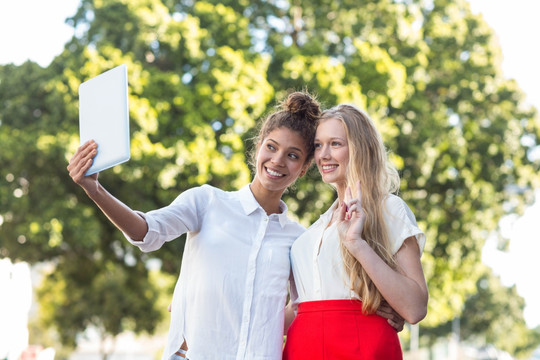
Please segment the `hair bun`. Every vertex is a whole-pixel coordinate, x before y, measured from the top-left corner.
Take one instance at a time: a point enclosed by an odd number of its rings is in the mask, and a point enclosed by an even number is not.
[[[319,102],[312,96],[306,92],[292,92],[281,104],[281,108],[285,111],[287,111],[301,118],[304,118],[308,121],[317,121],[321,114],[321,110]]]

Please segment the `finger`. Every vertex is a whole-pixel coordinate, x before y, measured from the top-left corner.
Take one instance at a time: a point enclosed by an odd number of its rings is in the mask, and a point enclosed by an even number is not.
[[[386,308],[387,307],[382,306],[378,308],[376,312],[377,314],[378,315],[384,317],[388,319],[392,314],[393,313]]]
[[[82,159],[84,159],[90,156],[94,157],[97,153],[97,144],[93,140],[89,140],[79,147],[76,152],[70,160],[67,168],[70,170],[75,167],[76,167],[78,163],[82,161],[87,161]]]
[[[79,151],[79,149],[76,154],[71,158],[67,167],[71,174],[71,172],[78,167],[81,160],[81,155]]]
[[[81,175],[81,167],[77,164],[72,169],[69,174],[75,183],[79,184],[81,180],[82,176]]]
[[[70,172],[70,175],[76,183],[80,183],[81,181],[86,175],[85,175],[88,170],[91,166],[93,162],[93,160],[92,159],[88,159],[85,163],[80,163],[77,167],[73,172],[73,176]]]
[[[75,154],[70,161],[68,166],[67,168],[69,172],[70,177],[75,178],[78,173],[79,173],[80,163],[77,159]]]
[[[340,206],[339,212],[338,215],[338,221],[340,221],[340,222],[345,220],[347,212],[347,207],[345,203],[343,202],[341,202],[339,206]]]
[[[390,314],[377,311],[377,314],[382,317],[384,317],[387,321],[395,330],[399,332],[399,331],[403,330],[404,322],[403,320],[399,319],[400,318],[393,315],[396,313]]]
[[[366,215],[364,209],[359,206],[359,204],[355,203],[355,204],[350,206],[347,214],[349,219],[353,217],[353,216],[362,221],[362,224],[365,220]]]
[[[361,187],[361,183],[358,179],[357,184],[357,196],[359,203],[360,208],[362,205],[362,194]]]
[[[346,203],[350,202],[352,198],[352,194],[351,190],[349,186],[347,186],[347,187],[344,200],[345,200]]]
[[[81,152],[82,157],[86,157],[84,158],[91,157],[95,157],[93,156],[97,155],[97,149],[98,147],[96,143],[92,141],[88,141],[90,142],[87,142],[83,149],[82,154]]]
[[[401,332],[403,330],[404,324],[403,322],[395,322],[389,319],[388,322],[396,331],[397,332]]]
[[[359,215],[358,210],[359,210],[357,204],[356,206],[356,202],[352,202],[348,207],[347,205],[347,212],[346,217],[347,219],[351,219],[355,214]]]
[[[94,157],[97,152],[97,150],[93,149],[90,150],[86,149],[82,149],[80,148],[70,161],[69,165],[68,166],[68,170],[75,172],[78,172],[79,168],[84,165],[90,160]]]
[[[88,170],[89,170],[93,163],[93,158],[89,158],[81,169],[81,176],[85,177]]]
[[[348,204],[350,205],[347,206],[347,210],[349,214],[352,214],[354,212],[359,212],[357,211],[361,210],[358,205],[357,201],[354,201]]]
[[[391,320],[392,322],[399,323],[400,319],[398,318],[394,312],[378,309],[376,313],[380,316],[383,317],[388,320]]]
[[[382,302],[378,308],[377,311],[378,314],[386,318],[392,318],[394,321],[398,322],[403,320],[399,314],[386,302]]]
[[[88,164],[90,161],[90,167],[93,161],[98,152],[97,149],[97,145],[95,145],[95,144],[88,147],[81,152],[80,156],[77,160],[77,162],[83,166],[88,166],[89,168]]]
[[[92,140],[89,140],[83,144],[78,148],[76,153],[75,156],[84,156],[90,152],[93,149],[97,148],[97,144]]]
[[[69,161],[67,168],[70,172],[75,167],[78,160],[81,156],[82,155],[80,155],[83,150],[83,146],[80,146],[75,153],[71,158]]]

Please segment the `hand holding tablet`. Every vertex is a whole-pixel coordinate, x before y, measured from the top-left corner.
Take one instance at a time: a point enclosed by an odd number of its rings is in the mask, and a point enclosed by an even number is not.
[[[112,167],[129,160],[130,152],[129,119],[127,69],[126,65],[120,65],[93,78],[81,84],[79,88],[79,111],[80,141],[81,145],[92,139],[98,144],[97,154],[90,169],[84,174],[87,176]]]

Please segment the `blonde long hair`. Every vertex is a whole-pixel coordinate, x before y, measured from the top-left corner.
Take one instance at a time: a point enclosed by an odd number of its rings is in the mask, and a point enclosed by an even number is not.
[[[353,192],[353,196],[357,197],[355,184],[359,181],[362,193],[362,206],[366,214],[366,218],[363,230],[363,237],[374,251],[390,266],[395,269],[397,265],[391,250],[383,213],[383,208],[385,200],[390,193],[395,193],[399,189],[400,179],[397,171],[388,160],[387,153],[380,134],[367,114],[352,105],[339,105],[323,112],[321,116],[321,122],[327,119],[338,119],[344,124],[349,148],[349,160],[347,170],[347,183]],[[341,243],[341,250],[346,272],[349,278],[351,288],[361,299],[364,312],[370,314],[375,312],[383,300],[382,296],[357,259]]]

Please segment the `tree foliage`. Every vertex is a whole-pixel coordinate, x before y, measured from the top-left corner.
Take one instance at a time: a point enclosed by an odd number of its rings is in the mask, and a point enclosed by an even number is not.
[[[540,340],[540,330],[528,329],[523,318],[525,302],[517,293],[516,286],[506,287],[502,285],[500,279],[486,270],[477,281],[478,292],[468,298],[465,303],[461,323],[461,336],[468,341],[475,341],[481,344],[494,344],[497,348],[515,355],[520,358],[529,358],[531,354],[537,347]]]
[[[380,128],[392,159],[402,174],[401,195],[413,210],[428,239],[422,260],[431,293],[428,316],[422,324],[423,334],[436,334],[443,324],[460,315],[466,301],[477,294],[481,250],[488,233],[497,229],[497,221],[506,213],[519,211],[532,200],[533,189],[539,186],[539,159],[529,155],[539,146],[540,126],[535,109],[525,106],[523,95],[515,82],[501,76],[500,53],[492,31],[479,15],[472,14],[465,0],[403,1],[314,0],[310,2],[291,1],[83,0],[77,13],[69,21],[77,32],[65,49],[45,70],[34,63],[0,66],[0,230],[1,234],[0,255],[32,262],[50,262],[56,266],[45,282],[55,293],[47,313],[69,342],[89,323],[112,335],[126,329],[153,331],[161,314],[153,300],[159,290],[151,281],[146,262],[158,258],[164,272],[177,273],[184,241],[172,242],[156,253],[143,254],[131,247],[69,178],[65,166],[78,145],[78,86],[84,81],[119,64],[128,65],[132,160],[102,173],[99,179],[111,192],[133,208],[145,211],[166,205],[181,191],[206,182],[227,190],[239,188],[251,178],[246,156],[257,119],[267,114],[288,90],[306,88],[316,93],[326,107],[347,101],[367,110]],[[303,225],[309,225],[334,199],[333,189],[319,181],[316,170],[297,183],[284,198]],[[42,292],[43,299],[53,295]]]
[[[523,314],[525,302],[518,294],[515,285],[509,287],[503,286],[499,277],[495,276],[489,268],[482,267],[476,285],[477,292],[469,296],[465,302],[463,310],[458,318],[448,322],[440,324],[432,330],[429,336],[432,341],[453,331],[459,334],[460,341],[480,347],[490,344],[503,351],[510,353],[517,358],[528,359],[538,345],[540,336],[540,329],[529,329],[524,321]],[[458,328],[455,323],[459,324]]]

